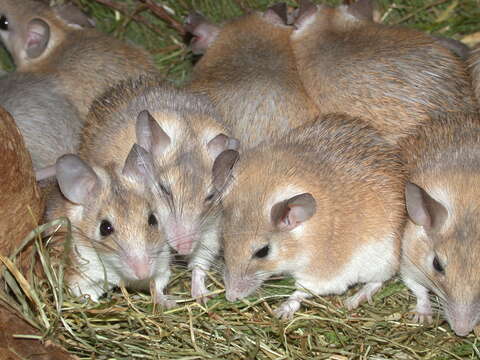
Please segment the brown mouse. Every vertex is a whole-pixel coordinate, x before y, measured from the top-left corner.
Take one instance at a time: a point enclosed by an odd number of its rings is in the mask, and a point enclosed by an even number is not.
[[[299,309],[301,301],[312,295],[341,294],[354,284],[366,283],[357,293],[345,301],[348,308],[355,308],[364,300],[369,300],[385,281],[396,273],[399,262],[400,235],[405,221],[403,194],[405,175],[398,151],[363,120],[343,114],[323,115],[316,121],[293,130],[283,137],[271,143],[266,142],[243,154],[226,179],[223,202],[225,211],[224,229],[225,287],[227,300],[234,301],[250,295],[271,275],[283,273],[293,276],[298,289],[275,312],[278,317],[289,318]],[[218,159],[217,166],[221,165],[226,153]]]
[[[416,135],[405,139],[401,143],[410,177],[406,187],[406,205],[409,217],[402,242],[403,255],[401,270],[403,280],[417,298],[414,320],[421,322],[431,322],[433,313],[428,294],[430,290],[438,296],[445,317],[456,334],[462,336],[467,336],[480,321],[480,272],[478,257],[480,253],[480,209],[477,202],[480,197],[480,115],[476,113],[452,113],[432,117],[431,122],[419,127]]]
[[[429,35],[407,28],[373,23],[373,0],[360,0],[351,5],[341,5],[335,8],[325,5],[315,5],[307,0],[302,0],[294,24],[291,41],[300,77],[309,95],[322,112],[344,112],[354,116],[362,116],[392,141],[409,134],[416,125],[429,121],[429,113],[447,111],[477,111],[478,105],[473,94],[465,63],[449,49]]]
[[[292,128],[314,120],[319,112],[305,91],[297,73],[293,53],[289,45],[289,39],[292,29],[286,25],[286,6],[279,4],[263,12],[253,12],[236,19],[231,20],[220,26],[208,23],[198,15],[191,15],[187,20],[187,28],[194,36],[191,49],[196,53],[205,53],[194,68],[191,82],[188,87],[198,93],[208,96],[223,116],[225,123],[232,131],[232,135],[240,139],[242,147],[249,148],[264,140],[277,138]]]
[[[81,116],[85,117],[92,102],[116,82],[143,74],[156,72],[152,57],[144,50],[135,45],[124,42],[95,29],[93,21],[72,4],[59,5],[51,8],[41,2],[30,0],[17,1],[13,0],[3,0],[0,6],[0,37],[13,58],[18,72],[41,74],[46,78],[54,78],[60,89],[75,106]]]
[[[120,164],[125,161],[128,151],[127,147],[136,142],[152,154],[154,166],[150,175],[153,181],[154,200],[157,205],[158,219],[163,235],[171,246],[180,254],[190,256],[189,266],[192,270],[192,296],[200,300],[204,299],[208,291],[204,284],[206,273],[217,254],[220,245],[219,236],[221,225],[221,191],[216,191],[212,184],[212,169],[215,160],[222,151],[230,149],[238,149],[239,144],[237,140],[228,136],[228,131],[221,123],[221,117],[207,98],[200,97],[184,89],[177,89],[170,85],[146,77],[135,80],[123,82],[100,98],[93,105],[84,129],[80,154],[100,165],[113,161]]]

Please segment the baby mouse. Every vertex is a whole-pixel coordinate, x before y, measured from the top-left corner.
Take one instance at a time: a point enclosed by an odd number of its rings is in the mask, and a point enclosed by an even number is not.
[[[195,92],[208,96],[223,116],[225,124],[232,130],[233,136],[239,138],[243,147],[250,148],[264,140],[277,138],[290,129],[315,119],[319,112],[315,105],[309,98],[297,74],[294,56],[289,44],[289,39],[292,29],[286,25],[287,12],[285,4],[277,4],[263,13],[253,12],[219,26],[209,23],[196,13],[188,17],[186,27],[193,35],[192,49],[194,53],[205,53],[194,68],[191,83],[187,86]]]
[[[307,0],[301,0],[291,37],[291,42],[301,80],[307,92],[322,112],[344,112],[354,116],[363,116],[393,143],[403,136],[409,135],[416,125],[428,121],[431,112],[455,109],[462,111],[477,111],[478,106],[473,94],[465,63],[437,40],[431,36],[412,29],[373,23],[373,0],[360,0],[350,5],[341,5],[335,8],[324,5],[315,5]]]
[[[120,84],[95,102],[86,123],[80,152],[89,152],[91,159],[98,163],[114,162],[121,163],[126,157],[125,145],[136,142],[152,154],[154,165],[150,176],[154,185],[152,190],[157,207],[159,224],[163,234],[169,243],[178,253],[190,257],[189,266],[192,270],[192,296],[203,301],[208,291],[204,284],[206,273],[218,253],[222,214],[221,199],[222,192],[212,185],[212,171],[215,160],[224,150],[238,149],[239,141],[227,135],[228,131],[221,125],[221,119],[209,101],[187,91],[154,81],[148,78],[141,78]]]
[[[316,121],[293,130],[275,142],[262,144],[247,152],[229,173],[226,185],[218,182],[217,186],[225,187],[223,239],[225,264],[226,268],[224,277],[227,300],[234,301],[250,295],[271,275],[284,273],[294,277],[297,289],[275,312],[278,317],[290,319],[300,307],[301,301],[312,295],[341,294],[354,284],[366,283],[357,293],[345,301],[349,309],[356,308],[362,301],[369,300],[385,281],[395,274],[399,263],[400,234],[404,224],[404,209],[403,192],[405,176],[398,151],[362,120],[342,114],[323,115]],[[217,166],[221,165],[226,152],[217,159]]]
[[[93,162],[88,163],[77,155],[67,154],[59,158],[56,163],[56,174],[59,191],[51,193],[48,202],[47,219],[51,220],[66,215],[72,223],[72,241],[69,257],[72,265],[66,275],[66,281],[75,296],[88,295],[92,301],[98,301],[99,297],[110,288],[123,283],[129,287],[144,289],[152,288],[152,295],[156,302],[168,308],[176,304],[164,295],[164,289],[168,282],[170,274],[169,263],[169,247],[160,231],[157,214],[148,186],[152,164],[151,155],[138,145],[134,144],[123,165],[119,166],[113,162],[101,167]]]
[[[409,182],[406,186],[406,205],[409,217],[402,242],[402,259],[401,272],[403,280],[417,298],[414,320],[420,322],[432,322],[432,309],[428,294],[430,290],[438,296],[444,315],[454,332],[460,336],[467,336],[480,321],[480,270],[478,257],[480,253],[480,209],[478,205],[480,194],[480,115],[476,113],[462,113],[458,112],[433,117],[431,122],[418,128],[417,134],[401,142],[410,176]]]

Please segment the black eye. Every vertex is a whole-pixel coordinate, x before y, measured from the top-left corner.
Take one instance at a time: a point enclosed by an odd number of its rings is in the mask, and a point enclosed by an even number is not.
[[[209,195],[205,198],[205,202],[209,202],[209,201],[213,200],[213,199],[215,195],[214,193],[213,193]]]
[[[158,223],[156,216],[152,213],[151,215],[150,213],[148,220],[148,224],[151,226],[156,226]]]
[[[261,258],[263,258],[267,256],[269,252],[269,246],[267,245],[258,250],[254,253],[254,257]]]
[[[436,255],[433,260],[433,266],[436,271],[440,273],[444,273],[444,269],[439,260]]]
[[[161,190],[165,195],[170,196],[171,194],[171,193],[163,184],[159,184],[159,186]]]
[[[1,15],[0,18],[0,30],[2,30],[7,31],[9,23],[7,17],[5,15]]]
[[[108,236],[114,232],[114,228],[112,224],[107,220],[102,220],[101,224],[100,225],[100,232],[101,236],[105,237]]]

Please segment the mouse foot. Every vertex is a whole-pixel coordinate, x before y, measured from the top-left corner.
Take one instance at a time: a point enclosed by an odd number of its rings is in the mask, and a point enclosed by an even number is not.
[[[162,308],[166,309],[170,309],[176,306],[177,304],[175,300],[166,295],[159,295],[161,296],[156,296],[155,301],[155,303],[160,305]]]
[[[412,316],[411,319],[413,322],[421,324],[429,324],[433,322],[433,314],[430,302],[424,302],[418,301]]]
[[[209,299],[213,297],[208,290],[205,285],[206,272],[200,268],[197,267],[192,270],[192,284],[191,293],[192,297],[196,299],[197,302],[205,304]]]
[[[274,315],[278,318],[284,320],[289,320],[293,318],[295,312],[300,308],[301,304],[301,302],[297,299],[288,299],[288,300],[284,302],[275,310],[274,311]]]
[[[382,282],[370,282],[372,283],[367,283],[356,293],[352,296],[348,298],[344,301],[344,304],[348,310],[352,310],[356,308],[365,301],[368,301],[370,305],[372,302],[372,296],[382,287]]]

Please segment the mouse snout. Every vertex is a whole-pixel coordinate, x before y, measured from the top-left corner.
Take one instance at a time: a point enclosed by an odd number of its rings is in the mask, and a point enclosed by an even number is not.
[[[169,225],[167,229],[168,241],[171,246],[181,255],[187,255],[191,254],[199,237],[198,231],[194,225],[188,222],[172,220]]]
[[[462,304],[461,305],[455,304],[449,306],[446,310],[446,317],[453,331],[459,336],[467,336],[474,328],[477,324],[479,319],[479,314],[474,307],[474,306]]]
[[[227,300],[232,302],[237,300],[242,299],[248,296],[252,293],[260,286],[261,282],[255,281],[255,279],[249,277],[233,276],[230,275],[229,272],[225,272],[224,280],[226,293],[225,296]]]
[[[149,260],[147,256],[142,256],[144,257],[131,257],[127,258],[127,263],[130,268],[133,272],[137,280],[145,280],[151,277],[151,268],[152,268]]]

